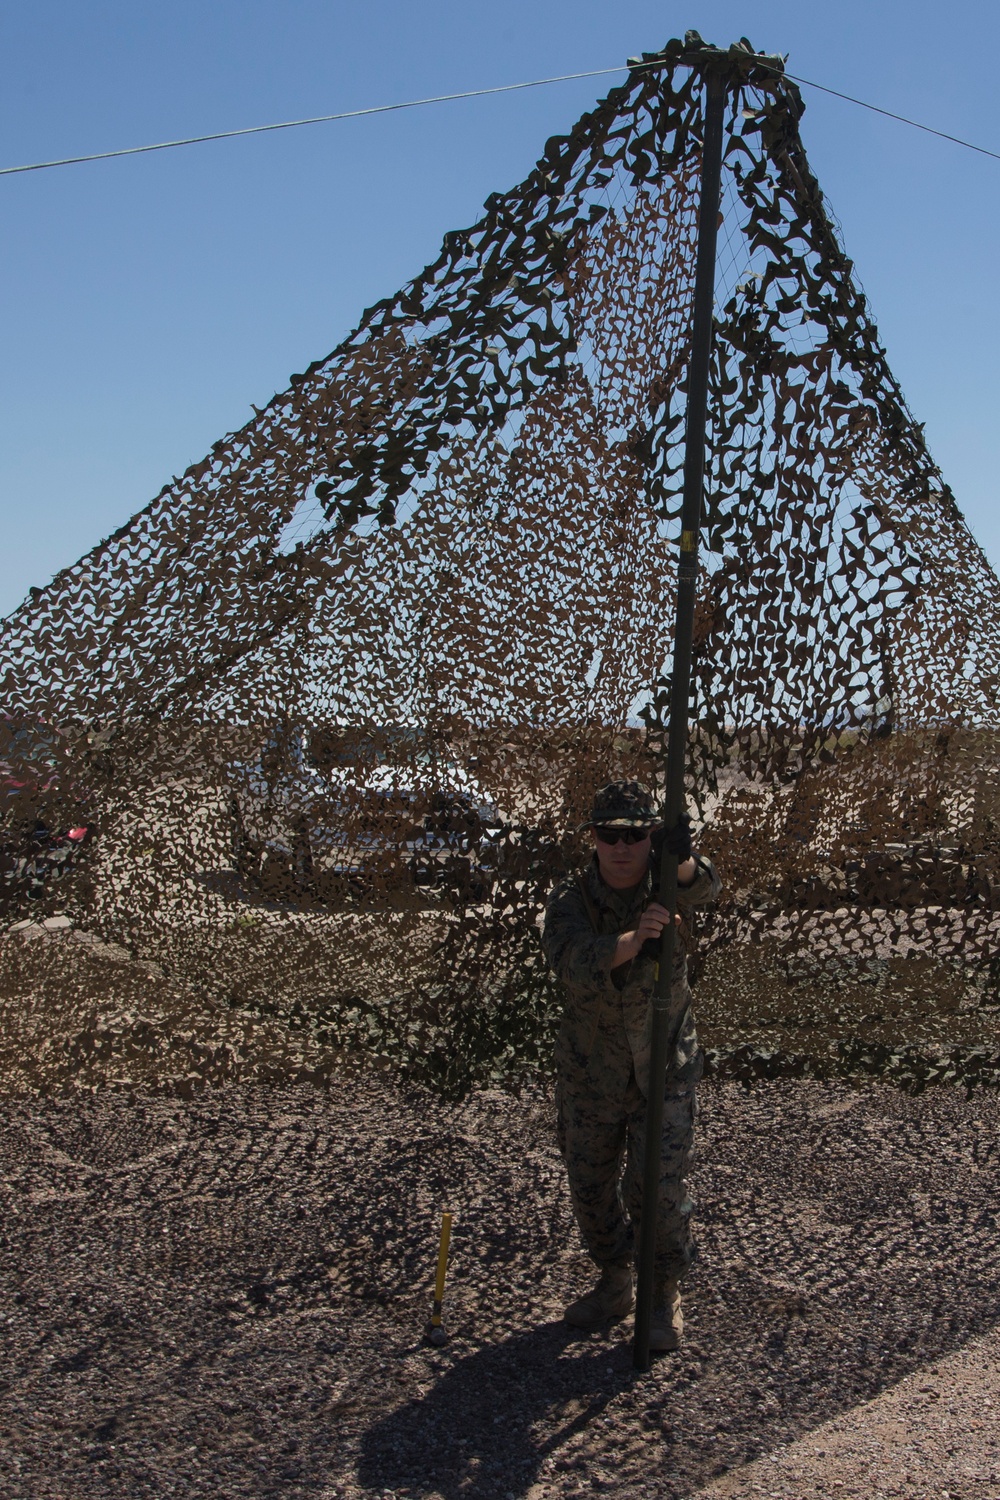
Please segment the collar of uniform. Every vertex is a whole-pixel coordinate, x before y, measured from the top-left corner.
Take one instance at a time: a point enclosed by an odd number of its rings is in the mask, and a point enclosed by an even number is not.
[[[592,857],[585,873],[589,892],[600,910],[610,912],[617,918],[624,918],[634,911],[643,907],[649,896],[651,889],[651,881],[648,869],[639,885],[625,890],[616,890],[606,884],[600,874],[596,852]]]

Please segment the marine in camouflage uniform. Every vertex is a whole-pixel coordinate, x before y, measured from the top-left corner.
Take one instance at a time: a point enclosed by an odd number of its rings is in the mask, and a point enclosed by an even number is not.
[[[558,1140],[567,1168],[574,1211],[588,1251],[603,1273],[596,1290],[567,1310],[567,1321],[586,1328],[629,1311],[633,1301],[631,1267],[641,1211],[645,1113],[650,1055],[655,959],[642,953],[622,963],[622,938],[634,939],[652,894],[647,852],[638,843],[656,824],[651,795],[635,782],[619,782],[606,787],[596,796],[590,824],[599,838],[619,829],[635,842],[634,854],[643,858],[638,883],[622,890],[602,877],[602,864],[619,885],[622,877],[611,870],[607,845],[598,843],[593,860],[580,875],[563,880],[548,897],[542,946],[565,994],[565,1006],[556,1049]],[[674,1348],[682,1327],[678,1286],[692,1260],[691,1204],[686,1181],[692,1157],[696,1086],[704,1066],[690,1006],[687,960],[692,910],[715,900],[721,884],[710,862],[691,855],[689,832],[684,824],[670,835],[688,881],[677,890],[681,924],[675,949],[670,1016],[684,1016],[668,1068],[663,1121],[651,1347]],[[621,848],[615,855],[629,874]]]

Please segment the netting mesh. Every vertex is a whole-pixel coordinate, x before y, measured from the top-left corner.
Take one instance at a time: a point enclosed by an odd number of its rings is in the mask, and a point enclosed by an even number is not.
[[[701,59],[672,42],[546,151],[523,185],[489,199],[477,225],[446,236],[440,257],[397,295],[366,312],[356,332],[104,543],[29,599],[4,624],[4,897],[11,921],[59,909],[223,1013],[283,1015],[334,1057],[365,1049],[417,1066],[449,1085],[544,1062],[554,1001],[537,945],[536,918],[547,888],[582,852],[574,832],[597,785],[622,773],[660,784],[667,711],[702,125]],[[934,1008],[978,1010],[976,1027],[948,1031],[952,1051],[997,1044],[984,1017],[997,998],[993,904],[999,588],[908,412],[802,149],[795,86],[731,48],[701,582],[697,609],[689,784],[703,848],[717,860],[727,891],[708,931],[702,1008],[723,1056],[802,1060],[802,1026],[824,1031],[826,1053],[912,1069],[920,1021]],[[237,1067],[222,1038],[200,1074]]]

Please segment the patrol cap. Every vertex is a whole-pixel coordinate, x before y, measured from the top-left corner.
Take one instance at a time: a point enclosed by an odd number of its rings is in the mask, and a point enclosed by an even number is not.
[[[636,781],[621,780],[604,785],[595,795],[589,819],[580,825],[577,831],[596,826],[632,828],[658,826],[662,820],[655,810],[652,793]]]

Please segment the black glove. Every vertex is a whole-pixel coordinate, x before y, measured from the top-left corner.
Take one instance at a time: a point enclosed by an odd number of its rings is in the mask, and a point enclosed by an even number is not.
[[[680,865],[692,857],[691,817],[682,811],[676,824],[671,830],[659,829],[653,836],[650,864],[652,883],[651,901],[660,901],[659,883],[661,859],[663,848],[675,854]],[[661,948],[661,939],[647,939],[640,951],[640,957],[658,959]]]
[[[690,816],[683,811],[679,816],[678,822],[672,829],[663,831],[661,847],[676,856],[679,863],[683,863],[692,857],[692,836],[691,831],[692,825]]]

